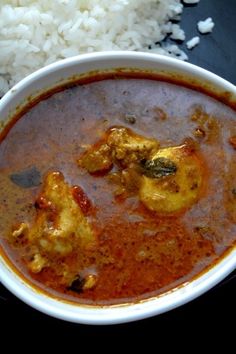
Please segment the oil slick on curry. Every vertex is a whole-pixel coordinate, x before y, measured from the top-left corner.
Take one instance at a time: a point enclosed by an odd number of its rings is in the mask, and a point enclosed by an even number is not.
[[[2,132],[0,148],[0,225],[1,245],[13,265],[35,286],[64,299],[91,304],[109,304],[135,301],[157,295],[190,280],[213,264],[236,242],[236,115],[234,110],[207,95],[174,83],[164,82],[150,76],[124,77],[110,74],[102,79],[93,76],[87,83],[80,82],[41,98],[14,120],[8,132]]]

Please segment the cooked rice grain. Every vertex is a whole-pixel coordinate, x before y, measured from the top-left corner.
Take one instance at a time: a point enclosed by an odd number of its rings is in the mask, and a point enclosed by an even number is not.
[[[187,57],[176,45],[165,45],[161,43],[168,33],[172,38],[184,40],[185,36],[180,27],[169,20],[179,19],[183,9],[183,5],[180,0],[58,0],[51,1],[45,0],[32,1],[28,0],[1,0],[0,11],[0,95],[6,92],[8,88],[12,86],[21,79],[39,68],[61,59],[89,52],[113,50],[153,51],[162,54],[176,56],[186,61]]]

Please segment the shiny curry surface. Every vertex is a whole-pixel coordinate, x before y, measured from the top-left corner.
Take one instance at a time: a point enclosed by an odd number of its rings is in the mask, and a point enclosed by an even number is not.
[[[30,282],[54,295],[79,302],[109,304],[138,300],[159,294],[189,280],[214,263],[236,241],[236,114],[232,109],[210,97],[182,86],[147,78],[119,78],[110,76],[98,82],[95,78],[86,84],[79,84],[50,95],[33,106],[14,123],[6,136],[2,133],[0,148],[0,227],[1,245],[12,262]]]

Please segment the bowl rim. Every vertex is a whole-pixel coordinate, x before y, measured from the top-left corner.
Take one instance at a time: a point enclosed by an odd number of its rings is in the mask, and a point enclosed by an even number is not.
[[[97,307],[67,303],[55,299],[36,290],[28,284],[18,275],[13,270],[5,261],[3,256],[0,253],[0,280],[4,286],[20,299],[32,307],[48,315],[64,320],[77,323],[99,325],[115,324],[135,321],[157,315],[163,313],[180,306],[194,299],[209,290],[223,279],[236,268],[236,248],[234,248],[219,260],[219,262],[189,282],[182,285],[170,291],[154,298],[150,298],[136,303],[130,303],[122,305],[102,306]],[[65,70],[73,65],[80,66],[88,62],[94,62],[98,63],[110,61],[140,61],[140,62],[167,66],[185,74],[205,80],[222,89],[231,92],[236,98],[236,86],[226,80],[211,72],[198,66],[173,58],[151,53],[122,51],[113,51],[111,52],[101,52],[85,54],[59,61],[51,64],[34,72],[19,82],[4,95],[0,101],[0,112],[17,98],[18,93],[27,89],[37,81],[61,70]],[[130,64],[130,68],[134,65]]]
[[[89,61],[102,62],[109,60],[139,60],[149,62],[157,62],[162,65],[167,65],[173,68],[184,72],[190,75],[190,77],[202,77],[207,82],[214,82],[214,86],[224,86],[224,90],[232,92],[236,95],[236,86],[227,80],[212,72],[197,65],[168,56],[155,53],[127,51],[108,51],[104,52],[98,52],[82,54],[54,62],[41,68],[28,75],[17,83],[11,88],[8,91],[0,100],[0,108],[8,103],[8,101],[14,99],[16,94],[19,91],[24,89],[31,84],[38,80],[43,76],[46,77],[54,72],[67,68],[75,64],[80,65]]]

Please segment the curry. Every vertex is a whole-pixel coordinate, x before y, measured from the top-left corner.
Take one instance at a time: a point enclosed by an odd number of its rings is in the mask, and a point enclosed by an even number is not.
[[[236,239],[236,115],[233,109],[210,96],[177,83],[166,82],[150,75],[131,77],[108,74],[101,78],[93,76],[86,82],[80,81],[42,97],[20,112],[2,132],[0,142],[0,238],[1,246],[10,261],[33,286],[63,299],[90,304],[111,304],[136,301],[158,295],[190,280],[217,262],[227,250],[234,247]]]

